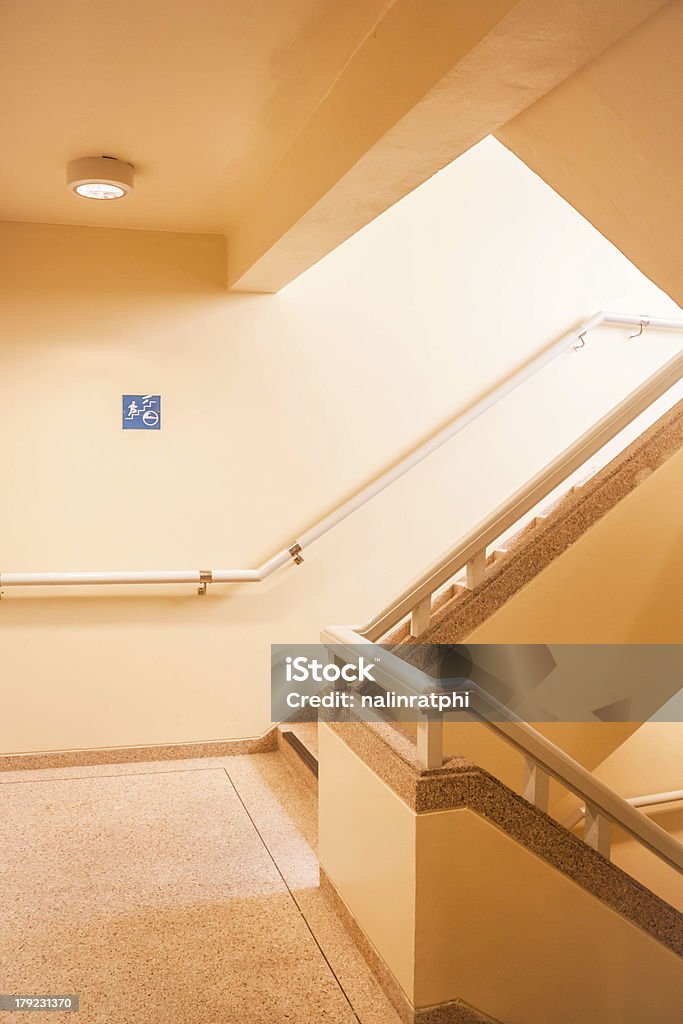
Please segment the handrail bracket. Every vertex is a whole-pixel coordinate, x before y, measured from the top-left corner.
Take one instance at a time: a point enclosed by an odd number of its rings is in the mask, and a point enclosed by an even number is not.
[[[293,560],[295,564],[299,565],[303,563],[304,560],[302,554],[301,556],[302,547],[299,542],[296,542],[288,548],[288,551]]]

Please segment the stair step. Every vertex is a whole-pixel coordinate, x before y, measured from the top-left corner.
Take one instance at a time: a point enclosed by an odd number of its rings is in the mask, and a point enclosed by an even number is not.
[[[317,778],[318,776],[318,760],[315,754],[302,740],[295,732],[290,729],[282,729],[280,733],[282,739],[296,754],[300,760],[310,771]]]

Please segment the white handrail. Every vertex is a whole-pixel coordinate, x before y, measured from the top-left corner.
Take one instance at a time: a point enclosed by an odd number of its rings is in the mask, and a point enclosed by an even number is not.
[[[373,642],[383,636],[422,603],[430,601],[432,594],[445,584],[549,494],[668,390],[683,376],[683,353],[671,359],[610,412],[566,449],[480,523],[388,605],[357,631]]]
[[[626,802],[632,806],[638,808],[663,806],[675,802],[683,802],[683,790],[675,790],[673,791],[643,795],[634,797],[626,798]],[[571,829],[585,817],[587,807],[583,806],[578,808],[567,817],[563,823],[566,828]]]
[[[652,852],[679,872],[683,872],[683,845],[595,777],[580,764],[529,724],[510,714],[509,718],[499,721],[494,718],[477,717],[482,724],[491,729],[507,743],[515,748],[529,761],[581,798],[590,809],[592,820],[603,819],[616,825],[631,835]],[[378,670],[374,676],[381,686],[388,677],[401,687],[416,693],[424,692],[426,676],[418,669],[383,647],[378,649]],[[368,640],[351,628],[342,626],[329,626],[322,631],[321,642],[331,646],[336,655],[352,663],[358,660],[361,652],[368,657]],[[429,723],[426,719],[422,728],[435,728],[443,732],[443,721]],[[439,768],[441,764],[441,756],[437,762],[426,766]],[[505,710],[497,704],[503,717]]]
[[[683,330],[683,320],[604,312],[600,312],[565,335],[516,371],[455,417],[443,428],[302,534],[297,541],[280,551],[256,569],[191,569],[151,571],[61,572],[0,572],[0,587],[136,584],[199,584],[200,592],[205,592],[208,583],[237,583],[260,582],[292,560],[298,564],[303,561],[301,551],[328,532],[456,435],[495,404],[568,349],[584,347],[586,334],[602,324]]]

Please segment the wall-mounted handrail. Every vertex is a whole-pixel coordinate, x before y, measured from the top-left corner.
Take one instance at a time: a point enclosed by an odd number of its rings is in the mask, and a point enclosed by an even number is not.
[[[670,803],[683,802],[683,790],[675,790],[666,792],[651,794],[647,794],[634,797],[626,798],[626,800],[632,807],[641,808],[657,807],[666,805]],[[563,823],[566,828],[571,829],[577,825],[586,815],[586,806],[579,807],[567,817]]]
[[[418,607],[430,603],[432,595],[467,566],[512,526],[625,428],[640,414],[683,377],[683,352],[671,359],[648,379],[481,522],[389,604],[357,631],[374,643]],[[425,630],[429,622],[429,608],[423,620]]]
[[[583,766],[530,725],[504,709],[498,702],[488,699],[497,706],[499,719],[479,716],[471,710],[467,712],[523,755],[525,763],[525,797],[547,812],[547,777],[552,777],[583,800],[588,811],[585,841],[605,855],[609,855],[609,823],[624,830],[654,854],[678,871],[683,873],[683,845],[658,826],[641,812],[595,777]],[[390,679],[403,689],[416,693],[425,692],[425,676],[421,671],[384,647],[377,651],[380,655],[374,677],[381,687]],[[352,663],[358,663],[361,654],[367,655],[369,640],[349,627],[331,625],[321,632],[321,642],[329,646],[335,656]],[[418,725],[418,758],[426,768],[439,768],[442,764],[443,719],[431,715]],[[433,739],[433,750],[428,749]]]
[[[569,332],[491,389],[478,400],[457,415],[443,428],[299,536],[297,540],[255,569],[188,569],[153,571],[55,572],[0,572],[0,587],[165,584],[198,584],[200,593],[205,592],[208,583],[248,583],[261,582],[287,563],[303,561],[301,552],[413,468],[506,396],[567,350],[584,348],[587,333],[602,325],[629,326],[647,328],[683,330],[683,320],[603,312],[599,312],[577,328]]]

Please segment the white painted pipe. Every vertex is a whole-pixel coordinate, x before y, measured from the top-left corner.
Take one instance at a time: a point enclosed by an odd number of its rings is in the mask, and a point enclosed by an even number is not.
[[[683,320],[599,312],[578,328],[568,333],[499,384],[457,416],[446,426],[301,535],[296,545],[298,550],[306,548],[404,475],[510,393],[568,349],[581,346],[585,334],[604,323],[625,326],[639,326],[683,330]],[[257,569],[183,570],[135,572],[0,573],[0,587],[86,585],[216,583],[260,582],[293,559],[291,548],[284,548]]]
[[[260,582],[262,577],[259,570],[237,569],[229,569],[225,570],[212,570],[210,582],[217,583]]]
[[[575,346],[579,335],[601,324],[605,314],[598,313],[579,329],[568,333],[499,384],[454,419],[445,427],[335,510],[299,537],[299,543],[305,548],[368,502],[379,493],[396,481],[455,436],[497,403],[555,359],[562,353]],[[679,324],[683,330],[683,321]]]
[[[635,807],[654,806],[662,805],[674,802],[683,801],[683,790],[678,790],[659,793],[627,798],[627,802]]]
[[[200,584],[204,582],[259,582],[261,578],[257,570],[246,570],[233,569],[216,571],[188,570],[137,571],[115,572],[64,572],[42,573],[0,573],[0,587],[85,585],[168,584]]]
[[[598,315],[601,323],[606,323],[611,325],[634,326],[638,326],[667,329],[679,330],[683,329],[683,322],[679,319],[663,318],[603,312]],[[577,334],[592,328],[585,326]]]
[[[169,571],[99,572],[62,572],[40,573],[1,573],[0,578],[0,586],[50,586],[103,584],[107,585],[130,584],[153,584],[200,583],[200,570],[170,570]]]
[[[627,803],[636,808],[653,807],[662,806],[670,803],[683,801],[683,790],[676,790],[660,793],[643,795],[629,798],[625,798]],[[585,806],[581,806],[565,819],[564,826],[571,829],[585,817],[586,811]]]
[[[266,562],[257,570],[260,580],[265,579],[278,569],[284,565],[291,562],[292,556],[288,548],[281,551]]]

